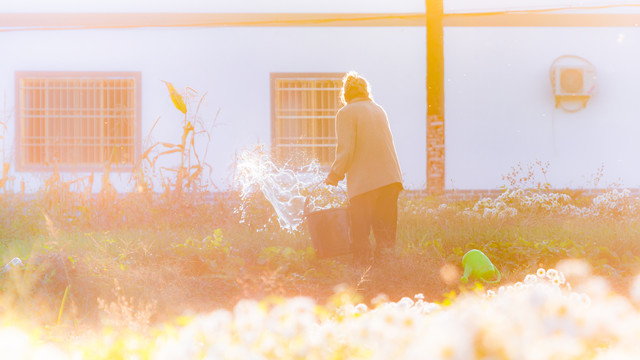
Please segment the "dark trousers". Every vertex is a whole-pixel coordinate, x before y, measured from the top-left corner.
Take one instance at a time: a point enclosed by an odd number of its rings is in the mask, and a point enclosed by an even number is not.
[[[373,230],[376,243],[376,253],[385,248],[390,248],[395,247],[397,223],[397,200],[402,187],[401,183],[394,183],[365,193],[354,197],[349,200],[350,222],[350,235],[354,257],[363,260],[367,259],[371,253],[371,245],[369,239],[370,232]]]

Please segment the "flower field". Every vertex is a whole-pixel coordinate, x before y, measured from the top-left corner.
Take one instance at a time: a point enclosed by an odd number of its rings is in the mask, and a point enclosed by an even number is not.
[[[232,310],[219,310],[179,319],[178,324],[164,325],[146,333],[105,328],[87,338],[82,337],[60,345],[41,343],[23,331],[8,326],[0,330],[4,352],[13,358],[36,359],[109,358],[154,359],[381,359],[614,359],[635,358],[640,350],[636,339],[640,331],[640,315],[633,302],[622,296],[610,292],[604,279],[589,276],[588,265],[575,260],[564,265],[580,283],[580,287],[592,295],[571,291],[563,273],[553,269],[538,269],[537,273],[527,275],[523,282],[493,290],[465,294],[446,306],[426,301],[421,293],[395,302],[380,301],[372,309],[363,303],[354,302],[354,295],[345,289],[337,291],[327,306],[320,306],[309,297],[267,298],[261,301],[243,300],[237,303]]]
[[[348,256],[318,260],[304,225],[295,231],[282,230],[272,206],[258,193],[243,197],[233,191],[212,197],[204,193],[158,194],[143,192],[124,195],[73,193],[55,184],[30,198],[16,194],[3,194],[0,201],[3,264],[18,256],[25,266],[12,266],[0,276],[0,341],[7,358],[36,359],[187,359],[191,358],[236,359],[606,359],[636,358],[640,352],[636,339],[640,334],[640,279],[640,249],[638,245],[640,200],[625,190],[609,190],[593,196],[567,191],[508,189],[497,197],[468,201],[450,200],[405,193],[401,196],[396,252],[368,268],[353,267]],[[471,249],[481,249],[502,272],[502,281],[496,285],[460,284],[462,254]]]

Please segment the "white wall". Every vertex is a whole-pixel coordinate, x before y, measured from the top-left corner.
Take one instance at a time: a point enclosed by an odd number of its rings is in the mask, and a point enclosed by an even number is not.
[[[514,166],[520,164],[526,167],[538,160],[550,162],[547,180],[555,187],[593,187],[598,169],[604,165],[604,177],[597,186],[601,187],[616,183],[631,187],[640,187],[640,143],[637,139],[640,132],[640,30],[632,28],[599,28],[503,27],[461,28],[451,27],[445,29],[445,97],[446,187],[450,189],[496,188],[506,183],[501,178]],[[549,78],[549,68],[554,59],[565,54],[573,54],[588,59],[597,69],[597,92],[584,109],[576,113],[568,113],[556,108]]]
[[[216,185],[223,189],[230,185],[235,151],[260,143],[270,145],[271,133],[270,72],[339,72],[357,70],[370,80],[375,98],[388,112],[407,186],[416,188],[424,186],[426,161],[425,148],[425,101],[426,97],[425,32],[423,28],[358,27],[342,28],[255,28],[92,30],[62,31],[21,31],[0,33],[0,48],[4,49],[0,62],[0,94],[4,93],[9,107],[5,112],[12,113],[14,103],[14,71],[140,71],[142,75],[142,93],[143,141],[156,119],[161,118],[153,134],[155,140],[179,142],[182,115],[172,105],[162,80],[170,81],[179,89],[190,87],[206,95],[207,102],[199,114],[207,121],[211,121],[218,108],[220,113],[213,135],[208,161],[213,165]],[[24,178],[29,190],[38,190],[47,174],[14,173],[14,188]],[[112,175],[112,180],[120,190],[130,190],[129,173]],[[10,141],[14,131],[12,121],[8,132]]]

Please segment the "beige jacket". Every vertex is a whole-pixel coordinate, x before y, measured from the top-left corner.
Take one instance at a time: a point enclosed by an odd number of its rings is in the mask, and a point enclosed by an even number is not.
[[[336,156],[327,179],[334,182],[341,181],[346,175],[348,197],[352,198],[356,196],[383,186],[403,182],[394,143],[385,111],[377,104],[371,100],[364,98],[357,98],[339,110],[336,116],[336,130],[338,142],[336,150]]]

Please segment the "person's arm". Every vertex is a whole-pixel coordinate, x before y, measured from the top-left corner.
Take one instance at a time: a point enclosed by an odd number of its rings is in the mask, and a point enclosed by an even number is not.
[[[351,117],[347,116],[342,112],[339,112],[336,117],[336,125],[337,145],[335,159],[331,167],[331,169],[325,181],[329,185],[336,185],[340,180],[344,179],[345,175],[348,170],[352,160],[355,146],[356,131],[355,122]]]

